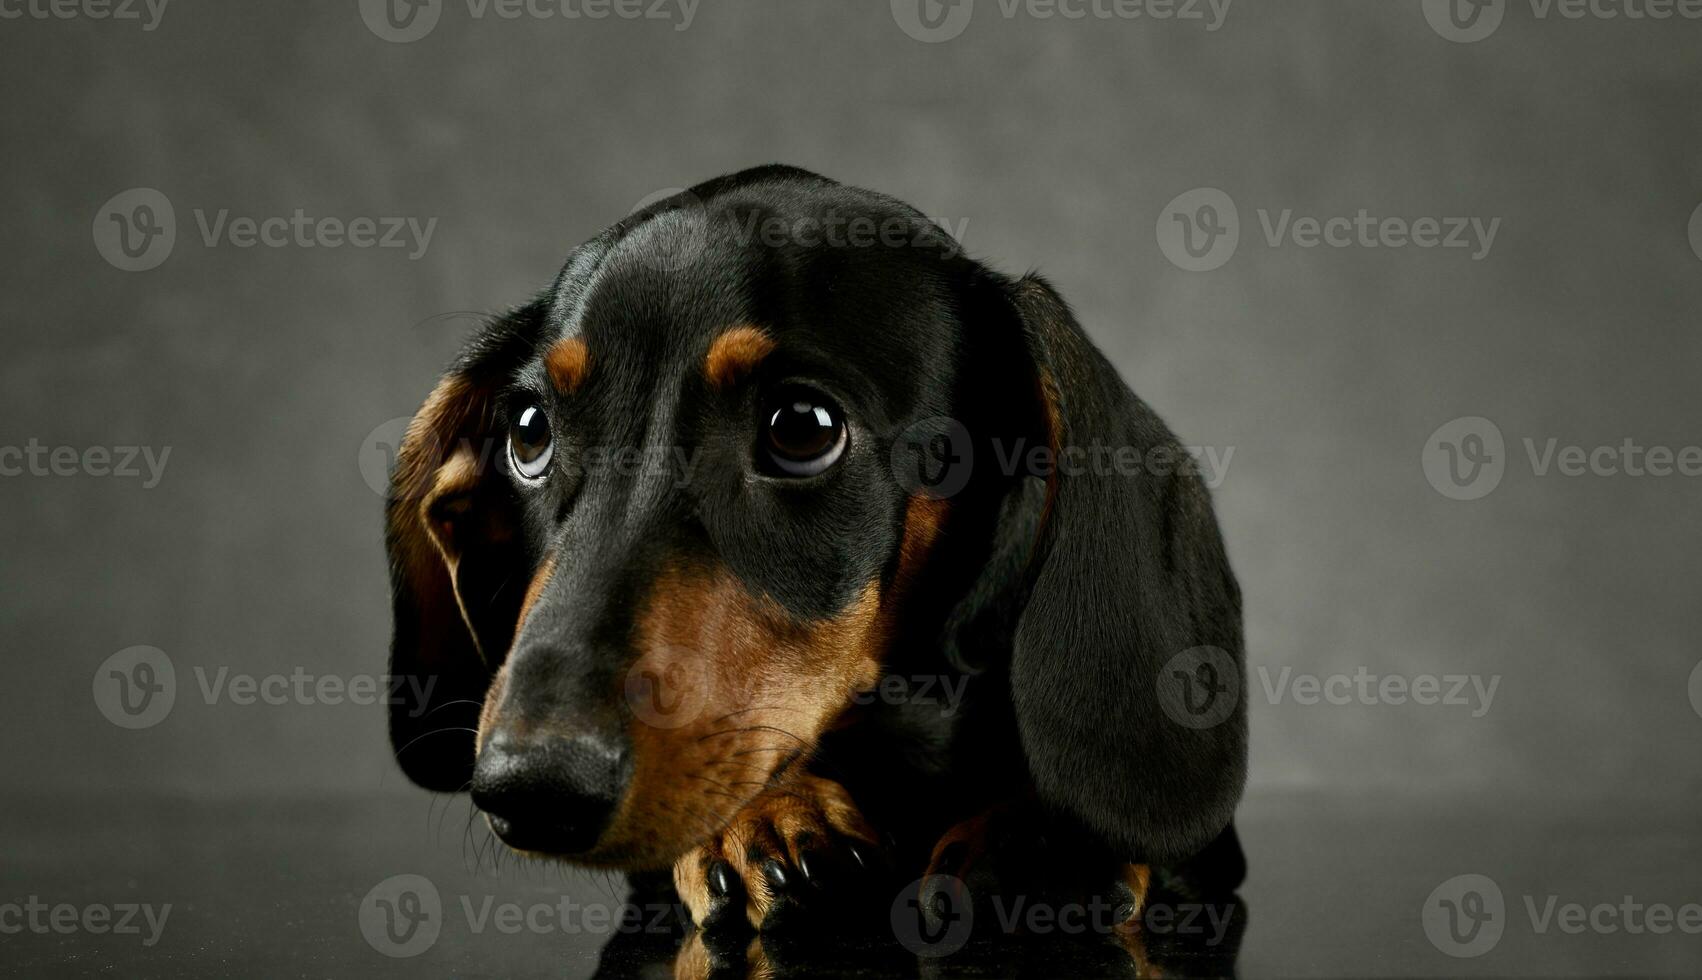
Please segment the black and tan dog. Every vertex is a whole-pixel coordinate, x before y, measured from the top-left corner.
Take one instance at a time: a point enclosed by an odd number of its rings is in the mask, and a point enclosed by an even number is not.
[[[608,869],[668,871],[693,918],[771,924],[779,911],[831,902],[835,884],[880,867],[902,879],[1020,867],[999,854],[1036,853],[1057,881],[1120,887],[1137,908],[1151,886],[1234,887],[1243,869],[1231,822],[1244,782],[1246,745],[1240,600],[1205,489],[1165,425],[1134,396],[1040,277],[1007,278],[962,255],[951,239],[907,205],[791,168],[765,167],[714,180],[634,214],[577,249],[550,290],[481,330],[423,405],[406,437],[387,509],[395,617],[393,673],[432,686],[428,704],[393,708],[391,735],[402,769],[422,787],[470,793],[497,836],[515,850]],[[1199,696],[1233,699],[1207,713]]]

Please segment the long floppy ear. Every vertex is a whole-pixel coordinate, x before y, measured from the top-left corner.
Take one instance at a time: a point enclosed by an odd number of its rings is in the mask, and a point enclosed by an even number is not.
[[[478,718],[492,675],[505,656],[517,622],[529,565],[515,493],[506,476],[503,433],[496,431],[494,397],[537,342],[543,308],[536,303],[487,325],[438,383],[408,427],[392,479],[386,510],[394,624],[391,652],[390,738],[399,764],[411,781],[437,791],[463,790],[471,778]]]
[[[1208,494],[1194,467],[1163,422],[1135,396],[1079,327],[1067,305],[1045,281],[1031,274],[1010,287],[1032,368],[1042,431],[1058,464],[1047,480],[1026,605],[1017,624],[1011,666],[1012,696],[1025,753],[1041,801],[1074,818],[1131,861],[1173,865],[1201,851],[1229,826],[1245,780],[1247,744],[1245,674],[1239,589],[1229,567]]]

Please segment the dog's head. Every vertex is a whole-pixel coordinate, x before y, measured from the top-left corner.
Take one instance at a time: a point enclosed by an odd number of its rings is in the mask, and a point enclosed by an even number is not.
[[[1082,703],[1143,681],[1059,679],[1066,647],[1096,643],[1170,651],[1229,639],[1199,627],[1197,601],[1165,605],[1172,588],[1155,574],[1114,611],[1092,596],[1175,557],[1166,507],[1197,524],[1204,506],[1179,479],[1116,487],[998,463],[1030,448],[1101,438],[1130,445],[1169,437],[1140,429],[1142,410],[1074,326],[1062,302],[1038,279],[1008,280],[963,257],[950,237],[900,202],[788,168],[764,168],[711,182],[631,216],[575,251],[554,286],[531,304],[487,324],[414,417],[387,504],[395,619],[391,671],[430,697],[392,706],[391,738],[404,771],[419,784],[448,792],[469,788],[499,837],[518,850],[619,868],[661,868],[719,827],[756,788],[806,760],[904,643],[937,649],[991,606],[1046,606],[1017,626],[1010,676],[1034,781],[1092,823],[1101,810],[1124,824],[1126,765],[1095,789],[1081,789]],[[942,438],[959,473],[918,472],[918,432]],[[1218,596],[1216,553],[1184,556],[1189,580]],[[1084,535],[1065,558],[1055,539],[1069,512]],[[1020,539],[1020,560],[993,561],[999,535]]]

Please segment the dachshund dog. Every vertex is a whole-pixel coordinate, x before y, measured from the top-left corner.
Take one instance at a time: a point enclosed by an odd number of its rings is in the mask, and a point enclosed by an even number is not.
[[[404,437],[386,508],[394,619],[391,673],[427,702],[391,708],[390,736],[401,768],[419,786],[470,795],[494,834],[515,851],[595,867],[666,875],[699,925],[739,921],[761,930],[841,901],[866,879],[1114,892],[1131,923],[1152,889],[1234,889],[1245,868],[1231,821],[1245,782],[1247,743],[1241,604],[1204,484],[1175,438],[1088,340],[1063,299],[1038,275],[1009,278],[965,256],[953,238],[904,203],[796,169],[770,165],[713,180],[638,211],[576,249],[545,293],[482,327],[426,400]]]

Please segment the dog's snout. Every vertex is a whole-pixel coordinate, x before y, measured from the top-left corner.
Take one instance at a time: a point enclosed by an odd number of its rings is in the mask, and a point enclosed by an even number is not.
[[[487,741],[476,760],[471,799],[485,814],[494,832],[512,848],[544,853],[573,854],[590,850],[596,843],[620,799],[627,779],[625,753],[619,745],[594,734],[521,736],[499,731]]]

